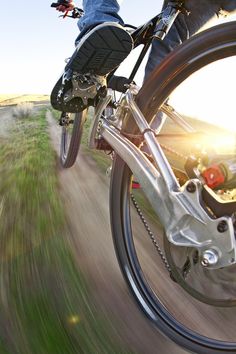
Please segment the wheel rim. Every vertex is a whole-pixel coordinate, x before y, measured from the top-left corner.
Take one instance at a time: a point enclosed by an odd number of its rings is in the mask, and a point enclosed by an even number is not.
[[[67,158],[68,152],[70,141],[69,130],[67,126],[63,126],[62,129],[62,133],[61,150],[61,156],[62,162],[65,162],[66,158]]]
[[[62,127],[61,139],[60,156],[61,163],[64,168],[72,167],[76,160],[80,146],[83,129],[83,125],[86,119],[87,111],[82,112],[73,114],[69,114],[67,121]]]

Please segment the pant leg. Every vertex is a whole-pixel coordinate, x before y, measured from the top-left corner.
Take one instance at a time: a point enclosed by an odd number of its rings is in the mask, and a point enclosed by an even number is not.
[[[236,1],[234,0],[221,0],[220,4],[223,11],[225,11],[226,14],[229,14],[236,13]]]
[[[79,36],[77,37],[76,42],[86,33],[89,28],[93,27],[98,24],[106,22],[115,22],[123,24],[123,20],[118,14],[120,8],[119,1],[115,0],[83,0],[83,8],[85,13],[83,17],[78,21],[78,26],[81,31]]]
[[[236,0],[186,0],[185,4],[187,10],[191,12],[189,16],[182,14],[179,15],[176,20],[170,31],[164,40],[165,41],[154,40],[152,46],[148,61],[146,66],[145,73],[145,81],[152,71],[152,70],[156,68],[168,53],[170,52],[177,46],[193,35],[204,26],[207,22],[215,17],[225,16],[236,11]],[[163,3],[165,7],[167,0]]]
[[[189,16],[181,14],[178,16],[170,31],[164,40],[165,41],[153,40],[152,46],[148,61],[145,70],[145,75],[144,80],[146,80],[153,70],[157,67],[167,54],[173,50],[177,46],[193,35],[204,26],[207,22],[215,17],[225,16],[236,11],[236,0],[186,0],[186,9],[191,12]],[[165,115],[159,112],[151,124],[153,130],[157,130],[161,128],[165,120]],[[163,2],[165,7],[167,0]]]

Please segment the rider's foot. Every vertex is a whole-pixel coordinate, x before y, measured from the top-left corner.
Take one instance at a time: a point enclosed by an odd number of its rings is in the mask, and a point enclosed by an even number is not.
[[[116,23],[104,23],[95,27],[82,37],[75,51],[66,66],[65,71],[70,76],[75,73],[81,74],[92,75],[104,76],[116,68],[128,55],[132,49],[133,45],[132,38],[128,32],[123,27]],[[80,100],[79,96],[75,98],[72,94],[70,99],[64,100],[64,93],[58,96],[59,90],[70,91],[73,89],[73,84],[67,80],[67,87],[62,87],[63,75],[58,81],[53,90],[51,96],[51,103],[54,108],[62,111],[73,112],[77,112],[83,110],[89,103]]]
[[[106,22],[97,26],[92,29],[82,37],[75,51],[67,64],[66,69],[68,68],[80,73],[90,73],[98,75],[106,75],[118,66],[128,55],[132,49],[133,44],[130,34],[120,25],[116,23],[110,23]]]

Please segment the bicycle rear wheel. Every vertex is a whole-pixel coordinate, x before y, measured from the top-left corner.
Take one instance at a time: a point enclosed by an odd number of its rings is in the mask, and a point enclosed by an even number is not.
[[[111,178],[110,201],[111,224],[114,243],[118,260],[125,279],[140,308],[145,314],[162,332],[179,345],[192,352],[199,353],[236,353],[236,343],[234,331],[236,323],[236,273],[235,266],[231,270],[230,279],[222,282],[222,272],[213,273],[202,270],[198,259],[195,263],[194,251],[181,247],[179,258],[177,249],[172,245],[174,255],[170,262],[168,256],[163,257],[150,229],[154,229],[160,247],[168,251],[164,244],[166,240],[165,231],[156,215],[145,198],[140,191],[135,192],[131,190],[133,173],[124,161],[117,155],[114,160]],[[171,100],[181,86],[190,75],[224,58],[231,61],[236,54],[236,22],[221,25],[197,35],[170,54],[141,89],[137,97],[137,102],[147,121],[151,122],[167,98]],[[174,156],[170,153],[166,154],[171,165],[181,171],[185,171],[184,165],[186,161],[182,163],[180,156],[190,155],[191,147],[200,142],[199,134],[188,138],[188,133],[183,137],[172,123],[167,121],[161,132],[167,132],[166,137],[164,133],[161,141],[163,145],[170,143],[172,148],[178,150],[178,154]],[[222,122],[217,122],[216,127],[210,131],[213,124],[200,122],[192,118],[187,120],[196,128],[204,131],[202,142],[211,149],[212,144],[223,145],[223,135],[226,134],[225,144],[223,148],[225,154],[230,138],[235,137],[227,126],[226,117],[223,117]],[[211,306],[206,302],[201,302],[170,277],[171,268],[175,262],[177,271],[188,271],[186,260],[191,258],[190,266],[193,272],[186,276],[186,282],[198,292],[205,291],[205,299],[208,295],[213,297],[213,306],[222,296],[224,301],[229,301],[233,307],[226,308]],[[131,117],[126,123],[124,129],[130,133],[134,133],[138,130]],[[235,139],[230,146],[231,154],[235,158]],[[133,195],[141,206],[132,208]],[[233,195],[236,189],[236,185],[225,189]],[[144,227],[145,232],[140,231],[147,221],[151,228]],[[174,129],[173,136],[170,136],[170,128]],[[230,87],[218,86],[224,90]],[[212,140],[204,133],[210,133]],[[213,281],[216,273],[217,282]],[[190,177],[185,173],[186,180]],[[232,216],[236,216],[236,209]],[[134,216],[137,210],[139,215]],[[222,128],[224,121],[226,126]]]
[[[69,168],[73,166],[76,160],[80,146],[83,129],[83,125],[87,114],[87,109],[82,112],[76,113],[63,113],[62,124],[61,140],[60,153],[60,161],[63,168]]]

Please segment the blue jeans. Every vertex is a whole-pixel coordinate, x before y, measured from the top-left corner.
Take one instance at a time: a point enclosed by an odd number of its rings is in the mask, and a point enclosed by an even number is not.
[[[149,76],[152,71],[172,49],[194,34],[205,24],[211,19],[215,17],[225,16],[236,11],[236,0],[186,0],[185,5],[186,9],[190,11],[190,16],[180,14],[177,18],[169,33],[163,41],[153,41],[152,46],[145,70],[145,79]],[[114,0],[83,0],[83,7],[86,14],[79,20],[78,25],[81,32],[77,40],[78,41],[88,29],[98,24],[105,22],[115,22],[123,24],[123,21],[118,13],[120,7],[118,1]],[[164,6],[167,4],[168,0],[164,0]]]

